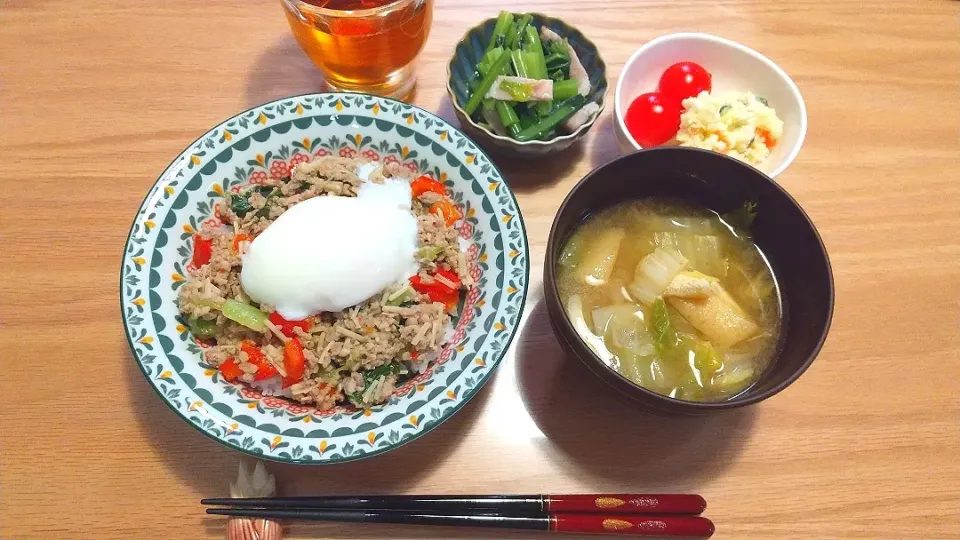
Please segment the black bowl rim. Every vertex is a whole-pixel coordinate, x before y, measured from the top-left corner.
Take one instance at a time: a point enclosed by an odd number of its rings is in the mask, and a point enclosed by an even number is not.
[[[559,303],[559,295],[555,272],[556,258],[555,253],[562,239],[558,237],[557,224],[581,189],[599,175],[601,170],[621,160],[631,159],[634,154],[659,152],[700,153],[712,155],[711,159],[719,159],[732,161],[760,176],[797,208],[809,227],[823,256],[828,279],[828,308],[822,332],[810,355],[797,370],[783,381],[763,392],[750,395],[749,390],[744,398],[735,397],[729,400],[720,402],[699,402],[672,398],[642,387],[609,367],[586,344],[572,325],[562,308],[561,320],[556,322],[568,336],[573,336],[589,354],[589,360],[575,353],[595,374],[597,367],[618,377],[645,396],[668,406],[701,411],[732,409],[760,402],[778,393],[797,380],[809,367],[820,353],[832,324],[835,300],[835,287],[832,267],[828,253],[818,230],[801,205],[781,186],[769,176],[748,164],[731,157],[708,150],[684,147],[655,147],[634,152],[618,157],[595,168],[584,176],[570,191],[561,204],[552,223],[546,248],[544,267],[544,291],[549,306],[551,298]]]
[[[472,126],[478,129],[491,138],[519,147],[527,147],[548,146],[560,141],[575,140],[584,135],[596,122],[605,110],[606,100],[610,85],[607,79],[607,66],[596,44],[577,28],[558,18],[547,15],[540,12],[527,11],[523,13],[542,18],[545,21],[554,21],[580,34],[584,42],[593,48],[602,72],[602,77],[607,84],[597,103],[599,109],[590,120],[578,128],[572,133],[555,137],[547,141],[535,140],[521,142],[508,137],[499,135],[474,122],[459,104],[451,86],[452,76],[452,66],[457,57],[455,52],[467,39],[470,34],[492,21],[496,21],[496,17],[486,19],[466,30],[454,47],[454,53],[447,65],[447,74],[446,89],[450,100],[453,106],[459,114],[463,118]]]

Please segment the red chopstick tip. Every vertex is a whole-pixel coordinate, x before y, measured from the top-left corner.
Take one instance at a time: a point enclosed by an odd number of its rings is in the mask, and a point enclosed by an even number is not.
[[[563,513],[551,515],[551,530],[557,532],[587,534],[622,534],[663,538],[709,538],[716,530],[711,520],[698,516],[674,515],[640,515],[584,513],[580,514]]]
[[[702,513],[706,507],[706,502],[703,497],[693,494],[581,494],[577,495],[546,495],[547,511],[554,512],[592,513],[611,512],[629,514],[662,514],[695,515]]]

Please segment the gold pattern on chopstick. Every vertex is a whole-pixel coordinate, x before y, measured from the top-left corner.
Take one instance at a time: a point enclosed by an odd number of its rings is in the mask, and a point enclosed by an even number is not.
[[[597,508],[616,508],[627,503],[623,500],[618,498],[610,497],[599,497],[595,500],[595,504]]]
[[[602,521],[602,526],[604,530],[613,531],[618,531],[630,529],[633,525],[631,522],[623,520],[617,519],[606,519]]]

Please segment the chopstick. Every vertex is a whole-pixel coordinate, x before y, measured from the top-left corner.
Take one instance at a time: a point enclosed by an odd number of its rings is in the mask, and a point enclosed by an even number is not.
[[[632,515],[585,513],[581,514],[541,512],[537,515],[523,516],[512,516],[493,513],[463,514],[449,514],[412,511],[362,510],[271,509],[245,508],[207,508],[207,514],[265,519],[283,519],[344,522],[460,526],[589,534],[617,534],[644,537],[701,539],[710,537],[714,531],[714,525],[710,520],[697,516],[675,515]]]
[[[437,495],[415,496],[290,497],[280,498],[210,498],[201,500],[201,504],[253,508],[286,509],[369,510],[397,510],[446,513],[505,512],[515,515],[525,515],[546,512],[586,513],[613,513],[626,515],[663,514],[699,514],[705,510],[706,502],[701,496],[689,494],[597,494],[593,495]]]

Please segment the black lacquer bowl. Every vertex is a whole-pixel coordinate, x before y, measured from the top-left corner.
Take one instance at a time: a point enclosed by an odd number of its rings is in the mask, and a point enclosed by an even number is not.
[[[788,193],[765,174],[735,159],[703,150],[675,147],[666,147],[639,151],[619,158],[596,169],[583,178],[566,197],[553,223],[549,238],[544,269],[544,293],[552,325],[566,351],[584,362],[586,366],[619,392],[644,406],[665,412],[697,414],[749,405],[769,398],[797,380],[815,359],[826,338],[832,318],[834,299],[833,277],[827,253],[816,228],[799,205]],[[746,200],[757,200],[757,217],[751,229],[755,241],[768,258],[781,290],[784,316],[780,346],[770,366],[757,383],[736,397],[722,402],[694,402],[671,398],[643,388],[614,371],[583,342],[567,317],[558,294],[555,269],[565,242],[585,218],[619,202],[647,197],[669,197],[701,205],[721,213],[739,208]]]

